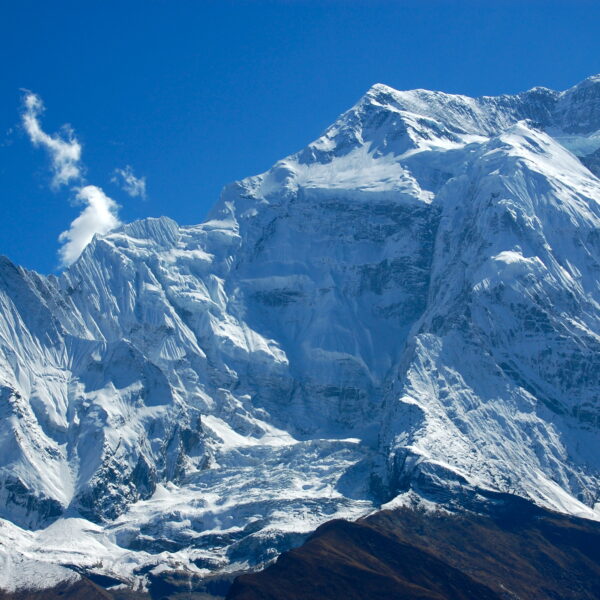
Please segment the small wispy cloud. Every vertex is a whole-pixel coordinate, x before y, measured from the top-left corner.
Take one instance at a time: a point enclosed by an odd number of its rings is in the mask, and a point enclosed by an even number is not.
[[[45,148],[49,155],[53,172],[52,187],[57,187],[75,182],[79,184],[71,188],[74,203],[83,206],[81,213],[71,223],[69,229],[61,233],[58,239],[62,245],[59,250],[60,266],[65,267],[73,263],[96,234],[105,234],[120,225],[118,215],[119,205],[105,194],[101,188],[93,185],[86,184],[83,175],[84,170],[81,161],[82,147],[71,128],[67,126],[62,128],[62,134],[48,134],[42,128],[40,118],[44,108],[41,98],[35,94],[27,92],[24,99],[24,110],[22,114],[23,125],[32,143]]]
[[[13,138],[14,130],[11,126],[5,132],[0,141],[0,147],[6,147],[10,146],[13,142]]]
[[[63,245],[59,251],[61,266],[67,266],[73,263],[93,238],[95,234],[106,234],[121,224],[117,216],[118,208],[116,202],[107,196],[100,187],[92,185],[86,185],[78,190],[76,199],[85,206],[79,216],[71,223],[70,228],[60,234],[59,240]]]
[[[139,197],[142,199],[146,199],[146,177],[136,177],[131,166],[127,165],[124,169],[115,169],[114,174],[111,180],[114,183],[120,186],[126,193],[132,197]]]
[[[40,97],[33,93],[27,92],[24,99],[25,110],[22,115],[23,123],[31,141],[35,146],[41,146],[46,149],[50,157],[53,173],[54,171],[53,183],[55,187],[69,183],[73,180],[82,178],[81,159],[82,148],[69,125],[63,127],[64,137],[58,134],[50,135],[43,131],[40,122],[40,116],[44,110],[44,106]]]

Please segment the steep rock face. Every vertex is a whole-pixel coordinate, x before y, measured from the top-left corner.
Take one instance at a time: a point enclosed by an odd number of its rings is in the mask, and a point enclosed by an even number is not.
[[[399,486],[411,486],[421,463],[434,480],[446,468],[460,478],[496,489],[524,494],[543,504],[565,509],[564,489],[590,507],[597,501],[597,472],[592,455],[598,447],[599,339],[598,284],[600,249],[598,237],[599,212],[597,179],[587,174],[578,161],[544,135],[518,127],[480,147],[466,173],[451,180],[437,196],[443,207],[432,270],[428,308],[419,322],[388,402],[387,434],[393,458],[392,476]]]
[[[600,147],[600,78],[593,77],[563,93],[537,88],[516,96],[470,98],[422,90],[399,92],[378,84],[313,143],[259,175],[228,186],[206,223],[182,228],[168,218],[141,220],[91,242],[77,262],[60,276],[41,277],[2,260],[0,267],[0,513],[12,545],[21,553],[142,582],[165,569],[186,568],[197,574],[261,564],[294,545],[324,520],[362,515],[382,502],[460,504],[463,490],[492,489],[519,494],[547,507],[595,518],[600,478],[598,411],[600,188],[593,161]],[[0,552],[13,552],[5,540]]]

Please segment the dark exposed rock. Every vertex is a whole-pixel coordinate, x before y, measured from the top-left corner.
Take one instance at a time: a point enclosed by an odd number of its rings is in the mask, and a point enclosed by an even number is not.
[[[462,514],[405,509],[381,512],[353,523],[340,520],[330,522],[320,527],[303,546],[282,555],[276,563],[259,573],[242,575],[236,579],[226,600],[380,600],[480,600],[489,599],[554,600],[592,600],[600,597],[600,523],[552,513],[520,499],[504,495],[495,495],[478,504],[480,509],[485,507],[486,515]]]

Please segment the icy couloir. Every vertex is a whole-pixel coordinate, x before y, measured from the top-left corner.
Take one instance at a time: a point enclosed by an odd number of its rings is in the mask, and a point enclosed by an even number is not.
[[[386,502],[396,505],[421,500],[458,508],[481,488],[510,492],[563,512],[597,518],[600,471],[600,182],[596,163],[600,146],[600,79],[597,75],[561,94],[541,87],[515,96],[472,98],[422,90],[400,92],[378,84],[313,143],[265,173],[228,186],[206,223],[185,228],[166,218],[143,220],[92,241],[77,262],[59,277],[39,275],[0,261],[0,559],[5,575],[0,586],[7,589],[73,576],[59,565],[102,573],[139,585],[169,569],[187,569],[191,576],[250,567],[266,562],[329,518],[359,516]]]

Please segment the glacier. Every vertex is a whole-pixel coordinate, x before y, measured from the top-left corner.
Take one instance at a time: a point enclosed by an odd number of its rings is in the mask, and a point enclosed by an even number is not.
[[[296,544],[323,522],[340,517],[353,519],[381,507],[420,503],[458,509],[484,489],[512,493],[551,509],[600,520],[600,76],[591,77],[563,93],[539,87],[520,94],[475,98],[423,90],[399,91],[377,83],[318,139],[262,174],[228,185],[203,224],[183,227],[166,217],[144,219],[92,240],[77,261],[58,276],[43,276],[0,258],[0,589],[42,586],[93,572],[141,590],[167,572],[183,572],[190,580],[259,567]]]

